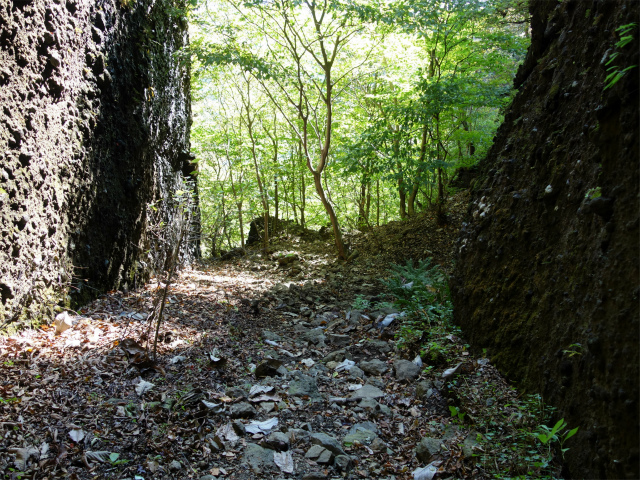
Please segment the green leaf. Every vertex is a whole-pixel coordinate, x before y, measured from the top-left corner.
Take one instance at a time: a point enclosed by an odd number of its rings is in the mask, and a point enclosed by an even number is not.
[[[564,441],[565,441],[570,438],[576,434],[579,428],[580,427],[576,427],[568,432],[564,437]]]

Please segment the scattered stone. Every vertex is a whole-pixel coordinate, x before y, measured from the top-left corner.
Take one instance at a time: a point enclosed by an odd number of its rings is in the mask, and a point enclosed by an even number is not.
[[[329,450],[336,455],[346,455],[339,442],[333,437],[324,433],[312,433],[310,436],[310,440],[312,444],[316,445],[320,445],[325,448]]]
[[[169,470],[174,472],[178,471],[182,469],[182,465],[179,461],[175,460],[174,460],[170,462],[169,466]]]
[[[318,328],[319,329],[315,329],[309,330],[300,336],[301,340],[305,341],[310,344],[318,346],[324,346],[326,337],[325,336],[322,329]]]
[[[339,364],[335,366],[335,371],[339,372],[343,371],[347,371],[354,367],[355,366],[355,362],[351,360],[347,359],[345,359]]]
[[[237,398],[243,399],[247,398],[247,392],[241,387],[236,387],[230,387],[225,390],[225,395],[233,399],[239,399]]]
[[[341,349],[332,352],[323,358],[322,362],[326,364],[326,363],[331,362],[341,362],[346,358],[350,358],[350,356],[345,349]]]
[[[273,332],[267,330],[263,330],[261,334],[263,339],[277,342],[282,340],[281,336]]]
[[[328,339],[330,343],[339,346],[348,346],[351,342],[351,338],[349,335],[337,334],[329,334]]]
[[[362,344],[365,349],[371,349],[376,350],[382,353],[387,353],[391,351],[391,347],[387,341],[381,340],[368,340]]]
[[[371,442],[370,447],[374,452],[379,453],[387,452],[388,448],[386,444],[378,437],[377,437]]]
[[[419,461],[425,464],[431,462],[433,456],[437,454],[440,450],[441,440],[429,437],[424,437],[416,447],[415,450],[416,456]]]
[[[353,461],[350,456],[344,455],[337,455],[334,461],[334,464],[339,471],[345,472],[349,472],[353,467]]]
[[[360,429],[356,431],[348,434],[344,437],[343,442],[344,445],[348,446],[352,445],[357,442],[364,445],[370,445],[377,436],[374,432],[364,429]]]
[[[257,366],[254,373],[257,378],[271,377],[276,376],[280,374],[280,369],[282,366],[282,362],[278,360],[274,359],[268,359]]]
[[[216,477],[212,475],[206,474],[208,475],[204,475],[200,477],[199,476],[199,480],[217,480],[217,477]]]
[[[420,375],[420,368],[412,362],[407,360],[400,359],[394,361],[394,365],[395,373],[397,379],[402,381],[406,380],[407,382],[416,378]]]
[[[378,388],[370,384],[366,384],[360,389],[356,391],[351,394],[350,398],[359,399],[373,399],[380,398],[385,396],[384,392]]]
[[[273,450],[267,449],[255,444],[248,443],[246,447],[243,459],[243,462],[249,466],[254,473],[258,474],[262,473],[263,469],[268,468],[274,465],[273,460]]]
[[[465,458],[471,458],[474,453],[474,448],[481,446],[478,440],[478,436],[480,435],[477,431],[473,430],[467,435],[462,445],[462,451]]]
[[[249,403],[245,402],[241,402],[233,405],[229,408],[229,414],[231,418],[252,418],[256,416],[257,412],[255,408]]]
[[[272,432],[261,444],[261,446],[280,452],[289,450],[290,444],[290,438],[285,433],[279,432]]]
[[[288,393],[291,396],[303,397],[307,396],[314,400],[321,400],[322,396],[318,390],[317,384],[315,378],[302,374],[298,374],[298,377],[290,382]]]
[[[322,465],[328,465],[332,463],[334,455],[331,451],[325,448],[320,445],[313,445],[307,452],[305,455],[306,458],[315,462]]]
[[[366,430],[375,433],[376,435],[380,433],[380,431],[378,427],[375,423],[368,421],[364,421],[366,422],[361,422],[356,424],[352,426],[351,427],[348,432],[349,434],[354,433],[360,430]]]
[[[433,392],[433,386],[432,382],[428,380],[425,380],[418,383],[416,387],[415,397],[418,399],[428,398],[432,396]]]
[[[328,476],[320,472],[309,472],[302,477],[302,480],[328,480]]]
[[[370,375],[383,375],[388,369],[387,363],[382,361],[378,359],[374,359],[372,360],[364,360],[359,363],[359,367],[366,373]]]
[[[356,378],[363,378],[365,374],[364,371],[357,366],[353,366],[349,371],[349,377]]]
[[[381,389],[385,388],[385,383],[382,379],[374,377],[368,378],[366,383],[374,386]]]

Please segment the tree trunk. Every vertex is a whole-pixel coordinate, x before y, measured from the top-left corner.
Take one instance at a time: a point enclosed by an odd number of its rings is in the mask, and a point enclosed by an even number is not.
[[[417,194],[419,190],[419,186],[418,183],[414,183],[413,187],[408,199],[408,216],[414,216],[415,214],[415,203]]]
[[[332,226],[335,242],[339,257],[343,259],[347,258],[346,252],[339,227],[337,217],[332,206],[326,197],[322,185],[321,173],[313,171],[313,174],[316,191],[322,203],[330,218]]]
[[[238,198],[237,192],[235,187],[235,183],[233,177],[233,169],[230,167],[229,172],[231,183],[232,191],[237,208],[238,212],[239,230],[240,228],[241,243],[240,248],[244,249],[245,245],[243,225],[243,214],[242,209],[243,201]]]
[[[379,183],[379,179],[377,179],[376,182],[376,226],[379,227],[380,225],[380,196]]]
[[[406,207],[406,193],[404,189],[403,180],[402,176],[397,181],[398,185],[398,189],[400,206],[400,218],[404,220],[407,216]]]

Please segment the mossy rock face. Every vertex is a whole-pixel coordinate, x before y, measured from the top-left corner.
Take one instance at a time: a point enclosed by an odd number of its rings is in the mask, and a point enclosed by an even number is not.
[[[4,146],[0,182],[0,322],[26,326],[46,320],[51,305],[65,304],[70,293],[77,306],[105,290],[138,283],[145,279],[145,265],[155,264],[160,267],[172,238],[176,218],[167,202],[158,203],[157,219],[147,215],[147,204],[158,198],[171,198],[170,192],[181,188],[189,147],[189,71],[173,54],[188,43],[186,28],[174,18],[181,6],[167,0],[135,0],[124,10],[109,2],[68,3],[39,0],[15,3],[13,8],[0,7],[0,26],[11,26],[3,37],[5,50],[13,50],[15,54],[3,57],[0,73],[0,139]],[[151,241],[147,231],[149,223],[163,220],[168,227],[163,239]],[[41,43],[47,49],[35,48],[29,38]],[[68,31],[77,32],[73,35],[51,34]]]
[[[638,74],[624,76],[612,89],[603,90],[607,69],[599,62],[618,39],[612,34],[617,27],[637,21],[640,3],[611,0],[607,2],[532,2],[532,46],[514,81],[519,90],[472,187],[468,216],[456,246],[457,257],[451,283],[455,318],[471,345],[479,351],[485,347],[494,364],[525,390],[541,394],[572,427],[580,426],[579,433],[569,441],[565,459],[569,475],[578,478],[640,478],[638,469],[639,327],[639,222]],[[637,63],[638,37],[616,57],[620,69]],[[583,345],[579,354],[566,353],[573,344]],[[481,219],[478,212],[481,199],[488,213]],[[594,188],[602,199],[592,205]]]

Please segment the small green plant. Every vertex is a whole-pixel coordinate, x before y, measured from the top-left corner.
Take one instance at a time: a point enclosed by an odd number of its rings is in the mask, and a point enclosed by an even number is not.
[[[129,462],[129,460],[123,459],[119,459],[120,455],[119,453],[109,453],[109,460],[112,466],[115,466],[125,464]]]
[[[371,305],[369,300],[364,297],[364,295],[358,294],[360,295],[356,295],[356,297],[352,305],[352,308],[356,310],[365,310],[369,309]]]
[[[577,433],[579,427],[567,431],[567,424],[564,419],[561,419],[551,428],[545,425],[540,425],[538,433],[536,433],[536,438],[544,445],[549,445],[555,442],[559,442],[561,451],[563,457],[568,448],[563,448],[566,441]]]
[[[612,87],[630,70],[637,67],[637,65],[632,65],[622,69],[613,63],[619,55],[621,51],[615,51],[610,57],[605,65],[608,66],[607,70],[608,74],[604,81],[605,85],[603,90],[606,90]],[[616,50],[620,50],[631,42],[634,38],[631,33],[636,29],[638,23],[632,23],[624,25],[617,28],[616,31],[620,37],[620,39],[615,45]]]
[[[567,347],[567,349],[562,350],[563,354],[567,355],[571,357],[582,354],[582,345],[579,343],[573,343]]]
[[[451,416],[456,419],[459,423],[463,423],[466,413],[463,412],[455,406],[449,406],[449,409],[451,413]]]
[[[591,200],[596,198],[601,197],[601,187],[590,188],[586,193],[585,196],[586,199]]]
[[[17,471],[16,469],[9,467],[8,470],[14,475],[16,479],[21,480],[26,473],[27,472]]]

